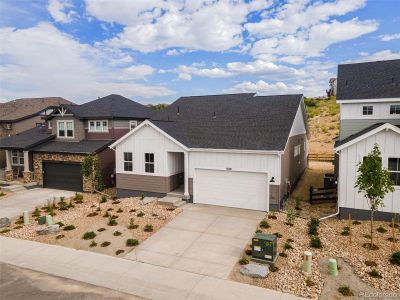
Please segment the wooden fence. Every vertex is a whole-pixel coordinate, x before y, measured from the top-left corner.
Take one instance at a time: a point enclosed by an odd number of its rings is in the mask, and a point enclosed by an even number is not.
[[[336,203],[337,201],[337,189],[336,187],[332,188],[315,188],[312,186],[310,186],[309,193],[309,200],[310,204],[325,203]]]
[[[322,161],[333,162],[335,158],[335,155],[333,154],[323,154],[313,153],[309,153],[308,156],[308,160],[317,161]]]

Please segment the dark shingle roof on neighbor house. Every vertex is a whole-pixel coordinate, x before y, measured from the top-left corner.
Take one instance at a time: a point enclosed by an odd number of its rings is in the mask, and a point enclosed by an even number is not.
[[[33,151],[38,152],[61,153],[69,153],[86,154],[90,154],[97,153],[105,149],[109,145],[114,141],[110,140],[82,140],[78,142],[56,141],[55,140],[47,143],[42,144],[32,149]]]
[[[24,150],[28,150],[35,146],[50,140],[56,136],[52,135],[51,131],[44,127],[35,127],[25,131],[11,136],[5,137],[0,139],[0,149],[11,149]]]
[[[18,99],[3,103],[0,103],[0,122],[7,122],[18,121],[35,115],[47,108],[53,106],[58,106],[62,104],[72,104],[72,102],[60,97],[46,97],[42,98],[24,98]]]
[[[257,96],[253,93],[217,95],[181,97],[164,110],[155,115],[151,122],[187,147],[192,148],[234,149],[280,151],[284,150],[299,106],[303,97],[301,94],[293,95]]]
[[[119,95],[113,94],[79,105],[66,105],[65,107],[78,118],[83,119],[100,118],[115,119],[146,119],[151,117],[154,112],[153,110],[141,104]]]
[[[338,100],[348,100],[386,98],[396,98],[400,97],[400,59],[395,60],[390,60],[361,63],[347,64],[342,64],[338,66],[337,99]]]

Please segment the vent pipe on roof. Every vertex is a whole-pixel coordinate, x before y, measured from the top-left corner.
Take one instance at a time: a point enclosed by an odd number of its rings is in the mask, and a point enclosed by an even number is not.
[[[170,120],[170,118],[168,114],[167,119],[169,122]]]
[[[177,110],[177,115],[181,114],[180,113],[180,109],[178,105]]]
[[[216,114],[214,110],[213,118],[215,119],[216,118]]]

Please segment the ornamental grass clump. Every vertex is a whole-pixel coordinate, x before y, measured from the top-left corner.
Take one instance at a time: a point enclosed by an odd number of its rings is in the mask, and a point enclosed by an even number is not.
[[[139,245],[139,241],[136,239],[127,239],[126,244],[126,246],[131,247]]]
[[[85,232],[82,237],[85,240],[94,239],[96,237],[96,233],[92,231],[88,232]]]

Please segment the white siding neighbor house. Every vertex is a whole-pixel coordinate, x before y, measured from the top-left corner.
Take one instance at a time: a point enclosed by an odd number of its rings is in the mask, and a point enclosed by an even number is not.
[[[400,213],[400,60],[385,61],[340,65],[338,71],[338,91],[337,100],[341,108],[340,131],[339,139],[335,144],[335,150],[338,156],[338,162],[336,166],[336,172],[338,176],[338,189],[340,213],[341,218],[347,218],[349,213],[355,218],[362,219],[369,219],[369,209],[368,204],[363,194],[357,192],[355,185],[357,174],[357,165],[374,147],[377,143],[382,154],[382,164],[391,174],[395,187],[395,191],[387,195],[384,200],[384,205],[376,215],[377,219],[390,220],[394,213]]]
[[[265,211],[279,208],[286,195],[288,183],[295,184],[307,166],[307,129],[303,99],[302,95],[260,97],[253,94],[234,94],[230,95],[200,96],[180,98],[153,118],[144,122],[110,146],[116,153],[116,178],[117,192],[119,196],[136,195],[151,195],[160,196],[181,188],[183,198],[196,203],[200,203]]]

